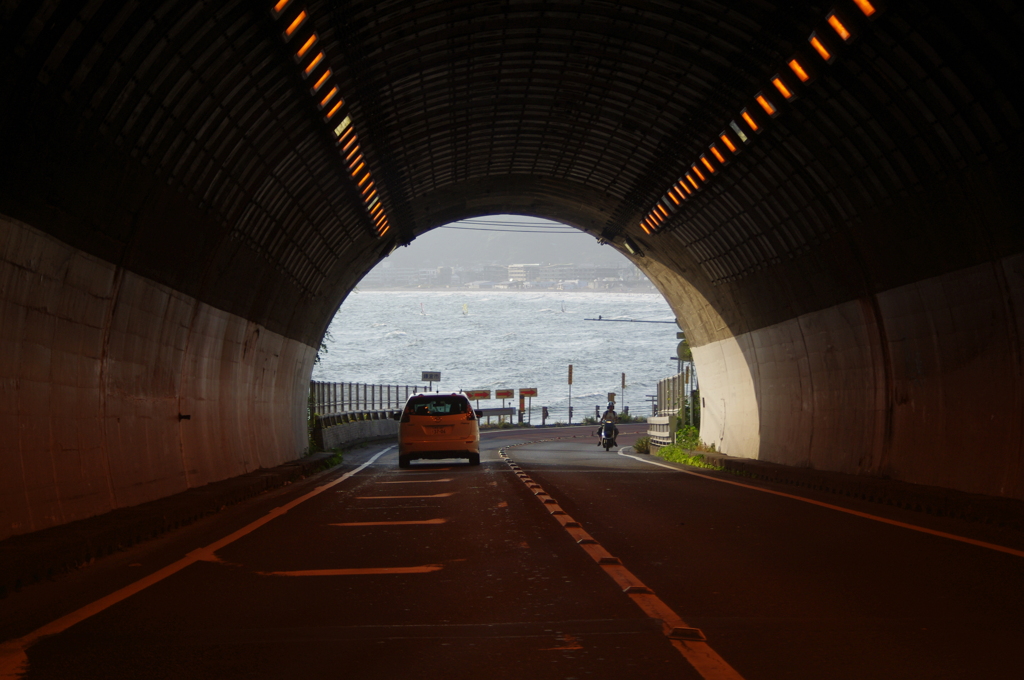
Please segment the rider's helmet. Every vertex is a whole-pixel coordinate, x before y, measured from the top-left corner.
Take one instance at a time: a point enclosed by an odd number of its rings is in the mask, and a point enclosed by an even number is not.
[[[608,409],[610,410],[614,410],[615,403],[610,401],[608,403]]]

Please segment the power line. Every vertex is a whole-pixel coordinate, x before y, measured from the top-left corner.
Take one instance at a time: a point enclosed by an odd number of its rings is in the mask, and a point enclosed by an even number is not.
[[[467,230],[482,231],[501,232],[524,233],[551,234],[571,234],[575,233],[582,234],[584,233],[572,228],[563,230],[549,230],[522,228],[512,229],[503,229],[483,227],[453,226],[438,227],[442,229]]]

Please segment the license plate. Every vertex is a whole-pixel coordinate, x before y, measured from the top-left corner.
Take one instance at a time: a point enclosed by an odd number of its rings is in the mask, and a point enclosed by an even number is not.
[[[433,426],[428,428],[431,434],[439,435],[450,434],[452,430],[452,426]]]

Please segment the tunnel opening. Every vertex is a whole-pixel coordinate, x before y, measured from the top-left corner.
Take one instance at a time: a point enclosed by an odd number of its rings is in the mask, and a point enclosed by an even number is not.
[[[440,370],[444,379],[433,387],[444,390],[530,388],[540,390],[530,403],[539,419],[526,415],[530,424],[539,420],[541,406],[550,411],[550,422],[568,423],[567,365],[574,365],[574,423],[594,418],[597,403],[603,409],[611,392],[619,410],[628,406],[635,417],[649,414],[657,380],[677,371],[675,315],[663,297],[627,258],[576,230],[554,222],[506,215],[462,221],[433,231],[381,262],[362,279],[332,320],[327,351],[313,371],[313,379],[384,384],[417,381],[424,370]],[[513,398],[505,398],[501,405],[517,405]]]
[[[720,422],[703,436],[732,453],[784,464],[879,476],[1009,498],[1024,498],[1024,283],[1021,178],[1022,138],[1018,7],[957,1],[931,5],[859,2],[711,5],[686,4],[512,6],[500,17],[476,3],[424,3],[411,15],[397,4],[288,3],[287,17],[237,1],[216,9],[179,0],[153,9],[128,3],[8,3],[0,16],[4,81],[0,82],[0,302],[3,535],[32,531],[292,459],[303,451],[306,384],[320,339],[348,290],[395,247],[452,220],[504,212],[553,218],[615,245],[655,283],[682,322],[701,369],[708,416]],[[329,68],[334,85],[311,94]]]

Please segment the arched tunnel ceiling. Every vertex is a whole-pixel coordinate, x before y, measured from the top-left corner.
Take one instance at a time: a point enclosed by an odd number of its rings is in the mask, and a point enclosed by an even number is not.
[[[644,255],[631,257],[681,306],[681,279],[715,308],[722,327],[690,323],[697,344],[1021,250],[1021,11],[1013,2],[881,2],[870,19],[850,0],[815,2],[303,2],[293,0],[275,17],[272,2],[80,0],[76,2],[5,2],[0,9],[0,150],[0,211],[118,265],[314,346],[350,287],[395,246],[450,220],[500,211],[558,218],[624,249],[625,237]],[[732,122],[737,120],[751,139],[650,235],[640,222]],[[333,132],[348,117],[388,222],[381,237]],[[310,85],[328,69],[344,105],[329,119]],[[825,21],[834,9],[854,34],[846,44]],[[807,41],[816,30],[836,58],[827,64]],[[795,56],[816,77],[804,85],[785,64]],[[787,103],[770,84],[778,72],[797,96]],[[768,118],[753,97],[764,90],[780,115]],[[294,56],[314,30],[319,40],[302,60]],[[321,49],[325,57],[306,80],[301,72]],[[746,107],[760,124],[756,134],[739,117]],[[307,13],[289,40],[281,37],[302,11]]]

